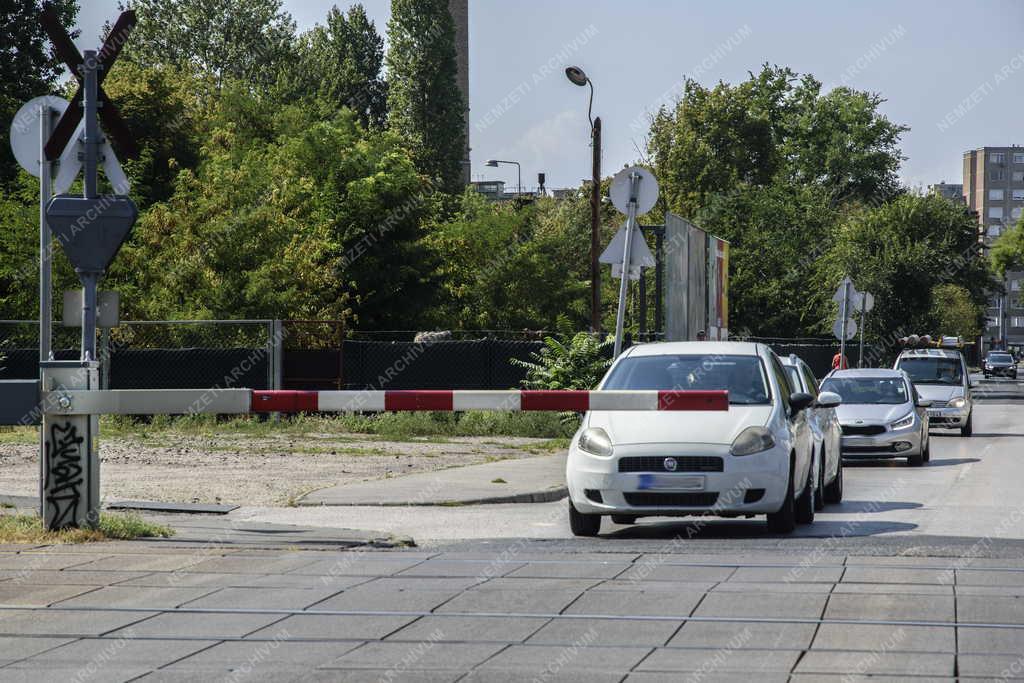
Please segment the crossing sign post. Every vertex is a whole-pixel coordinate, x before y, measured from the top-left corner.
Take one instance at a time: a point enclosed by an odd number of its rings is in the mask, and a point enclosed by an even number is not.
[[[637,217],[650,211],[656,203],[659,190],[657,181],[650,171],[641,167],[624,168],[613,179],[609,192],[613,205],[621,212],[628,216],[626,222],[600,259],[613,264],[613,276],[616,262],[621,277],[614,344],[614,358],[621,353],[628,284],[634,271],[639,272],[641,267],[648,264],[653,265],[654,261],[637,225]]]
[[[84,191],[81,196],[60,194],[49,200],[41,217],[56,237],[82,283],[82,348],[80,361],[41,360],[41,389],[43,394],[41,511],[46,528],[53,530],[69,527],[96,527],[99,522],[100,464],[98,454],[98,415],[86,413],[60,414],[72,402],[65,396],[52,406],[45,397],[55,392],[99,390],[99,365],[96,352],[97,286],[137,220],[138,210],[128,195],[128,180],[98,127],[101,118],[108,133],[130,157],[137,153],[136,145],[116,107],[103,92],[101,84],[135,24],[135,15],[130,10],[121,14],[99,52],[91,49],[80,54],[50,7],[45,8],[39,19],[59,56],[79,81],[78,91],[43,146],[39,167],[49,175],[48,161],[61,159],[63,167],[58,178],[58,188],[66,190],[82,170]],[[98,173],[101,163],[115,190],[114,194],[100,194]]]

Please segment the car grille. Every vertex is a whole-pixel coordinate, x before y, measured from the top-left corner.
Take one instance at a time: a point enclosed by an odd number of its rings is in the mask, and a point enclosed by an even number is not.
[[[843,446],[841,451],[845,454],[870,453],[893,453],[897,452],[892,444],[884,446],[878,445],[880,446]]]
[[[842,425],[841,427],[843,435],[875,435],[884,433],[886,429],[884,425]]]
[[[930,408],[937,409],[946,408],[949,402],[938,400],[933,400]]]
[[[618,462],[618,472],[723,472],[723,461],[722,457],[706,456],[670,456],[678,463],[675,470],[667,470],[663,464],[667,456],[643,456],[639,457],[623,457]]]
[[[709,507],[715,504],[719,494],[715,492],[700,492],[696,493],[676,492],[624,492],[623,496],[628,505],[636,507]]]

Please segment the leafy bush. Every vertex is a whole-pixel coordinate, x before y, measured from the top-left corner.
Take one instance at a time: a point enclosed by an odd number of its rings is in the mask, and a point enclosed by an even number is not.
[[[514,365],[527,369],[527,374],[522,384],[527,389],[561,390],[568,389],[590,389],[598,385],[611,363],[609,350],[613,343],[611,337],[601,340],[589,333],[581,332],[573,336],[571,340],[566,344],[553,337],[545,337],[544,342],[545,346],[538,352],[531,354],[533,361],[526,361],[515,359],[510,360]]]

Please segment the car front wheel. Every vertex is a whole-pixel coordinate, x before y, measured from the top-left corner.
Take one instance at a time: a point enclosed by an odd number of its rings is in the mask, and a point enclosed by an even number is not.
[[[776,512],[767,514],[767,524],[770,532],[783,534],[792,532],[795,528],[796,524],[796,516],[795,501],[793,493],[793,461],[791,460],[790,472],[786,487],[786,494],[781,508]]]
[[[825,487],[825,500],[829,503],[841,503],[843,496],[843,467],[842,460],[840,457],[837,467],[837,472],[833,481]]]
[[[970,437],[973,432],[973,412],[969,413],[969,414],[965,423],[961,428],[961,437]]]
[[[601,520],[601,515],[583,514],[576,510],[571,501],[569,503],[569,516],[570,528],[574,536],[591,537],[597,536],[600,530]]]
[[[824,486],[826,463],[825,453],[823,446],[819,460],[818,475],[816,479],[816,489],[814,495],[814,507],[815,511],[820,511],[824,509],[825,501],[824,494],[825,484]]]
[[[816,484],[814,476],[813,462],[810,467],[804,489],[800,496],[796,500],[796,522],[803,524],[808,524],[814,521],[816,505]]]

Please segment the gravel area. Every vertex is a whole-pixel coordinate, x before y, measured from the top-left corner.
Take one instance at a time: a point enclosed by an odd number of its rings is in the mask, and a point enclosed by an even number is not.
[[[388,441],[372,435],[311,433],[299,435],[243,436],[216,437],[173,434],[149,436],[142,439],[101,436],[102,497],[106,500],[146,500],[176,502],[230,503],[263,506],[287,506],[306,493],[324,487],[482,463],[498,459],[550,455],[546,439],[507,437],[451,437],[406,441]],[[39,448],[33,444],[0,443],[0,494],[38,496],[39,476]]]

